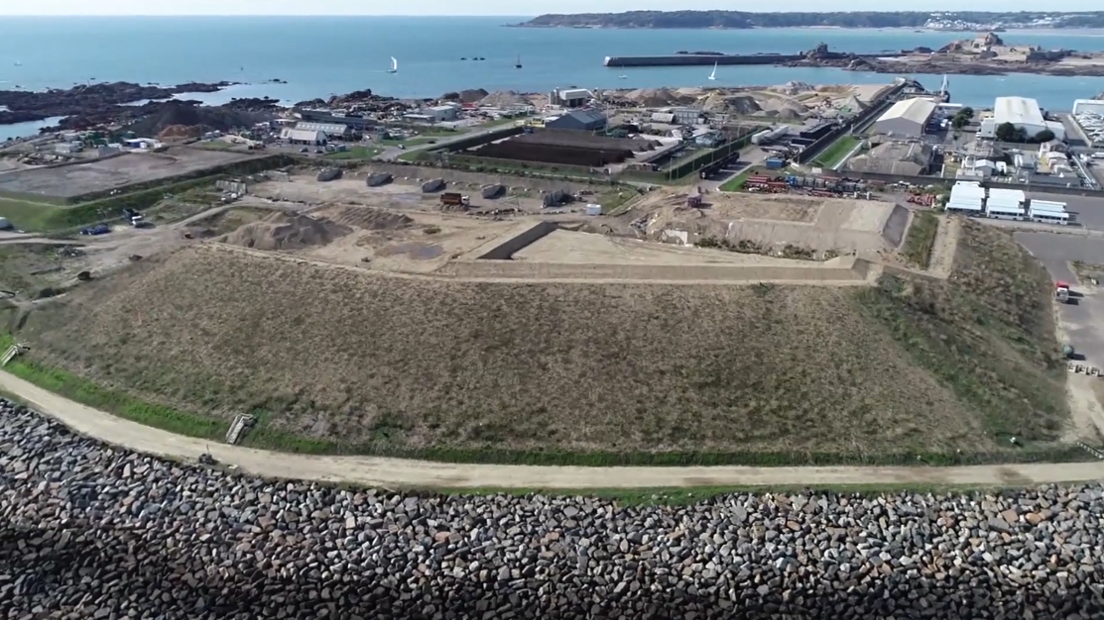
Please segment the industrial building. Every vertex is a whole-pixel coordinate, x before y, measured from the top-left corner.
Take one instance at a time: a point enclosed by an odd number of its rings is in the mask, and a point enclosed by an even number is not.
[[[929,99],[919,98],[900,100],[874,122],[875,131],[880,134],[916,138],[923,136],[925,126],[936,110],[937,104]]]
[[[898,142],[894,141],[876,145],[868,151],[851,158],[847,164],[847,169],[858,172],[862,172],[909,176],[916,176],[927,174],[933,159],[933,149],[931,145],[916,141],[908,142]]]
[[[286,128],[281,131],[280,136],[282,140],[290,144],[312,146],[324,146],[327,142],[326,135],[320,131],[315,131]]]
[[[1065,140],[1065,129],[1061,122],[1053,121],[1046,121],[1042,110],[1035,99],[1019,97],[997,97],[995,101],[993,116],[982,120],[977,136],[984,138],[995,138],[997,128],[1008,123],[1019,129],[1023,130],[1027,138],[1031,139],[1041,132],[1049,129],[1060,140]]]
[[[985,190],[979,183],[959,181],[952,186],[949,200],[946,206],[946,212],[968,215],[979,216],[984,214],[984,203],[986,194]]]
[[[999,219],[1022,220],[1027,216],[1026,197],[1023,190],[991,188],[988,192],[985,204],[987,217]]]
[[[298,130],[307,131],[322,132],[329,138],[343,138],[351,136],[353,132],[352,128],[346,125],[338,123],[310,122],[301,121],[295,124],[294,129]]]
[[[584,109],[580,110],[573,110],[559,117],[545,122],[545,127],[551,129],[561,129],[581,131],[597,131],[605,128],[607,121],[605,114],[601,110],[593,109]]]
[[[552,105],[562,105],[568,107],[580,107],[586,104],[592,98],[592,94],[587,89],[558,89],[550,92],[549,97],[549,103]]]
[[[1036,200],[1032,199],[1029,204],[1029,216],[1031,220],[1036,222],[1062,225],[1066,225],[1070,223],[1072,219],[1071,214],[1066,211],[1066,203]]]

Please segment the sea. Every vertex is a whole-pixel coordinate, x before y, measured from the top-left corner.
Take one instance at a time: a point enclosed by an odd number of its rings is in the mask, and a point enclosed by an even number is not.
[[[6,17],[0,20],[0,90],[63,88],[95,81],[125,81],[171,85],[188,82],[236,81],[244,83],[219,92],[186,96],[214,105],[236,97],[272,97],[288,103],[364,89],[397,97],[432,97],[468,88],[544,92],[558,87],[631,88],[768,85],[796,81],[812,84],[889,83],[895,76],[833,69],[748,66],[721,67],[714,83],[705,79],[713,67],[605,68],[605,56],[671,54],[680,50],[734,53],[793,53],[825,43],[832,49],[868,53],[926,46],[934,48],[974,34],[896,29],[874,30],[812,29],[706,30],[529,29],[505,27],[528,19],[524,17]],[[952,101],[986,107],[998,96],[1023,96],[1036,98],[1046,110],[1070,110],[1074,100],[1104,93],[1104,77],[1056,77],[1015,74],[1004,76],[949,76]],[[1013,31],[1000,34],[1008,44],[1104,52],[1104,31]],[[57,118],[0,127],[0,139],[33,134]],[[943,76],[915,75],[924,86],[938,88]],[[392,56],[398,61],[398,72],[388,73]]]

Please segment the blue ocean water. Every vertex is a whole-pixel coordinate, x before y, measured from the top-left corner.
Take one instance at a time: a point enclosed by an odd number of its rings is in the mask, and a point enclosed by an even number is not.
[[[30,89],[67,88],[88,80],[173,84],[191,81],[242,81],[250,84],[195,98],[216,104],[232,97],[271,96],[290,102],[366,88],[398,97],[431,97],[466,88],[494,90],[547,91],[555,87],[626,88],[705,85],[709,69],[704,67],[606,68],[601,63],[607,55],[669,54],[681,50],[708,50],[732,53],[796,52],[824,42],[834,49],[869,52],[924,46],[937,47],[968,34],[882,30],[784,29],[772,30],[632,30],[504,28],[502,24],[522,22],[524,17],[4,17],[0,22],[0,90],[19,86]],[[1046,109],[1069,110],[1075,98],[1090,97],[1104,91],[1104,78],[1013,75],[1005,76],[950,76],[953,100],[971,105],[989,105],[997,95],[1033,96]],[[795,81],[817,84],[890,82],[894,76],[820,68],[722,67],[713,86],[764,85]],[[1007,43],[1104,51],[1104,36],[1099,32],[1034,31],[1002,34]],[[942,76],[917,75],[922,84],[937,86]],[[399,60],[399,73],[387,74],[391,55]],[[277,77],[289,84],[262,84]],[[0,140],[14,129],[0,127]],[[520,55],[523,69],[513,67]],[[460,58],[485,57],[483,62]]]

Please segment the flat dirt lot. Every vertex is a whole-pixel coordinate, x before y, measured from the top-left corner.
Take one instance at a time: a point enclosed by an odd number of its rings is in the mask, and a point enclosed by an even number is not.
[[[718,193],[706,195],[707,209],[685,209],[685,194],[655,192],[631,210],[631,216],[645,222],[648,239],[664,240],[678,234],[690,245],[709,238],[753,243],[766,253],[780,251],[789,246],[811,251],[818,255],[855,253],[870,257],[896,250],[904,237],[909,221],[908,211],[902,207],[877,201],[814,198],[801,196],[740,194],[735,196]]]
[[[201,170],[248,159],[248,155],[183,147],[175,147],[161,153],[131,153],[90,162],[51,168],[34,168],[0,175],[0,191],[4,191],[58,198],[68,198],[154,180],[182,175]]]

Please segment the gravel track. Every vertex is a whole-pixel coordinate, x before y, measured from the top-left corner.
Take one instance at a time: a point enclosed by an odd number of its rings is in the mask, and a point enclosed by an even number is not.
[[[1104,539],[1099,516],[1104,509],[1104,490],[1100,485],[1052,486],[991,496],[897,494],[869,497],[822,494],[729,495],[686,507],[619,507],[605,500],[532,496],[420,496],[329,488],[306,483],[277,483],[159,460],[102,445],[24,408],[0,402],[0,617],[97,619],[424,618],[786,618],[1097,618],[1104,612]]]

